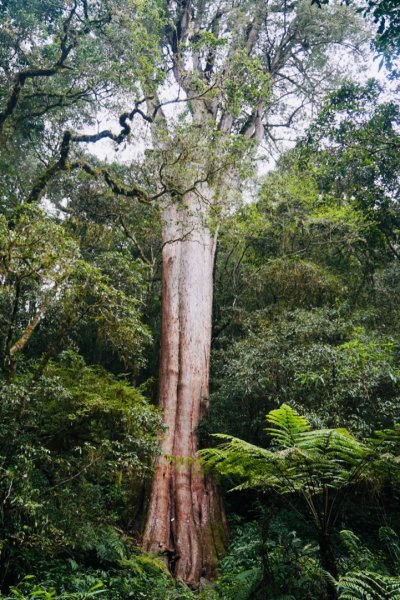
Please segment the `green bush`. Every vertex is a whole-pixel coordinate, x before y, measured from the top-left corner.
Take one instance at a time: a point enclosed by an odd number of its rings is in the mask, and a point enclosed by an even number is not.
[[[86,366],[82,358],[72,352],[65,352],[56,363],[50,363],[42,377],[34,383],[29,370],[11,384],[4,383],[0,388],[0,470],[0,495],[2,499],[0,515],[1,577],[11,586],[27,573],[40,572],[40,563],[69,557],[84,564],[103,567],[124,558],[139,524],[135,518],[143,482],[151,473],[152,460],[157,450],[157,440],[161,427],[159,415],[138,390],[100,368]]]

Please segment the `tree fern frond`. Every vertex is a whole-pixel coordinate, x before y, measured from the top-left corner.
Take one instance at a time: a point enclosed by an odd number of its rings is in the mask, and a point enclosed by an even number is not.
[[[379,529],[379,538],[381,542],[385,545],[390,555],[395,562],[400,566],[400,541],[398,536],[396,532],[390,527],[386,526]]]
[[[267,416],[267,421],[275,426],[266,428],[267,432],[284,447],[290,447],[296,444],[299,434],[306,432],[311,428],[307,420],[288,405],[284,404],[278,409],[272,410]]]
[[[217,448],[201,450],[200,457],[207,466],[215,469],[224,475],[237,476],[245,481],[233,489],[246,489],[250,487],[264,487],[273,489],[283,494],[297,492],[316,495],[330,489],[337,489],[346,485],[352,480],[354,473],[360,478],[364,472],[362,468],[372,450],[344,429],[323,429],[311,431],[309,423],[289,406],[284,405],[279,409],[273,410],[267,417],[267,421],[277,426],[268,430],[279,443],[280,448],[274,451],[259,447],[234,437],[221,434],[214,436],[224,442]]]
[[[339,580],[336,584],[337,590],[339,594],[339,600],[400,600],[400,577],[390,577],[366,571],[355,571],[348,573]]]

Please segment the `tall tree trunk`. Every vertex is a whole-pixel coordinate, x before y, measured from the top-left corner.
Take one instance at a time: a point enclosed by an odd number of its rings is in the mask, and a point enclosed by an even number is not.
[[[158,459],[153,482],[144,540],[144,549],[163,555],[172,572],[195,587],[201,577],[210,578],[214,575],[218,556],[222,553],[226,536],[226,523],[223,508],[214,482],[210,474],[204,474],[195,459],[198,446],[196,429],[208,406],[209,363],[210,359],[213,277],[215,242],[205,221],[204,210],[195,194],[191,193],[184,198],[182,206],[172,203],[164,210],[163,221],[162,337],[161,346],[160,401],[167,429],[162,442],[162,454]]]

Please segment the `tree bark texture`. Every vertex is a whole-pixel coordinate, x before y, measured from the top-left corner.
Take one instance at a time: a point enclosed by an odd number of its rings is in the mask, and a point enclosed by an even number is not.
[[[196,453],[198,449],[197,427],[208,406],[209,365],[210,359],[213,274],[215,242],[204,219],[204,210],[193,192],[184,198],[181,205],[172,203],[164,209],[163,220],[162,333],[160,379],[160,403],[167,429],[162,441],[162,453],[156,465],[144,538],[144,548],[163,556],[173,574],[196,587],[201,577],[210,578],[214,577],[218,557],[222,554],[227,531],[224,512],[215,483],[210,474],[204,473],[196,461]]]

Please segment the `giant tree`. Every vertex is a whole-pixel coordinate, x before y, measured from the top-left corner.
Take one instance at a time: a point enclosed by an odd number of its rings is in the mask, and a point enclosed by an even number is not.
[[[356,39],[354,20],[345,9],[322,11],[303,1],[289,3],[283,0],[237,2],[231,1],[178,0],[163,2],[166,24],[161,31],[163,66],[170,88],[169,96],[165,96],[165,88],[147,80],[144,85],[154,147],[153,158],[158,170],[158,195],[162,199],[163,245],[163,292],[160,395],[166,430],[154,477],[144,538],[144,548],[163,555],[174,573],[191,584],[197,584],[201,576],[212,576],[225,534],[224,515],[215,486],[210,476],[201,472],[195,460],[198,447],[197,427],[207,408],[213,290],[213,271],[218,219],[244,175],[242,167],[253,160],[262,141],[275,141],[274,128],[292,124],[326,90],[340,69],[331,58],[333,48],[345,42],[355,49]],[[171,119],[168,104],[182,107],[178,119]]]

